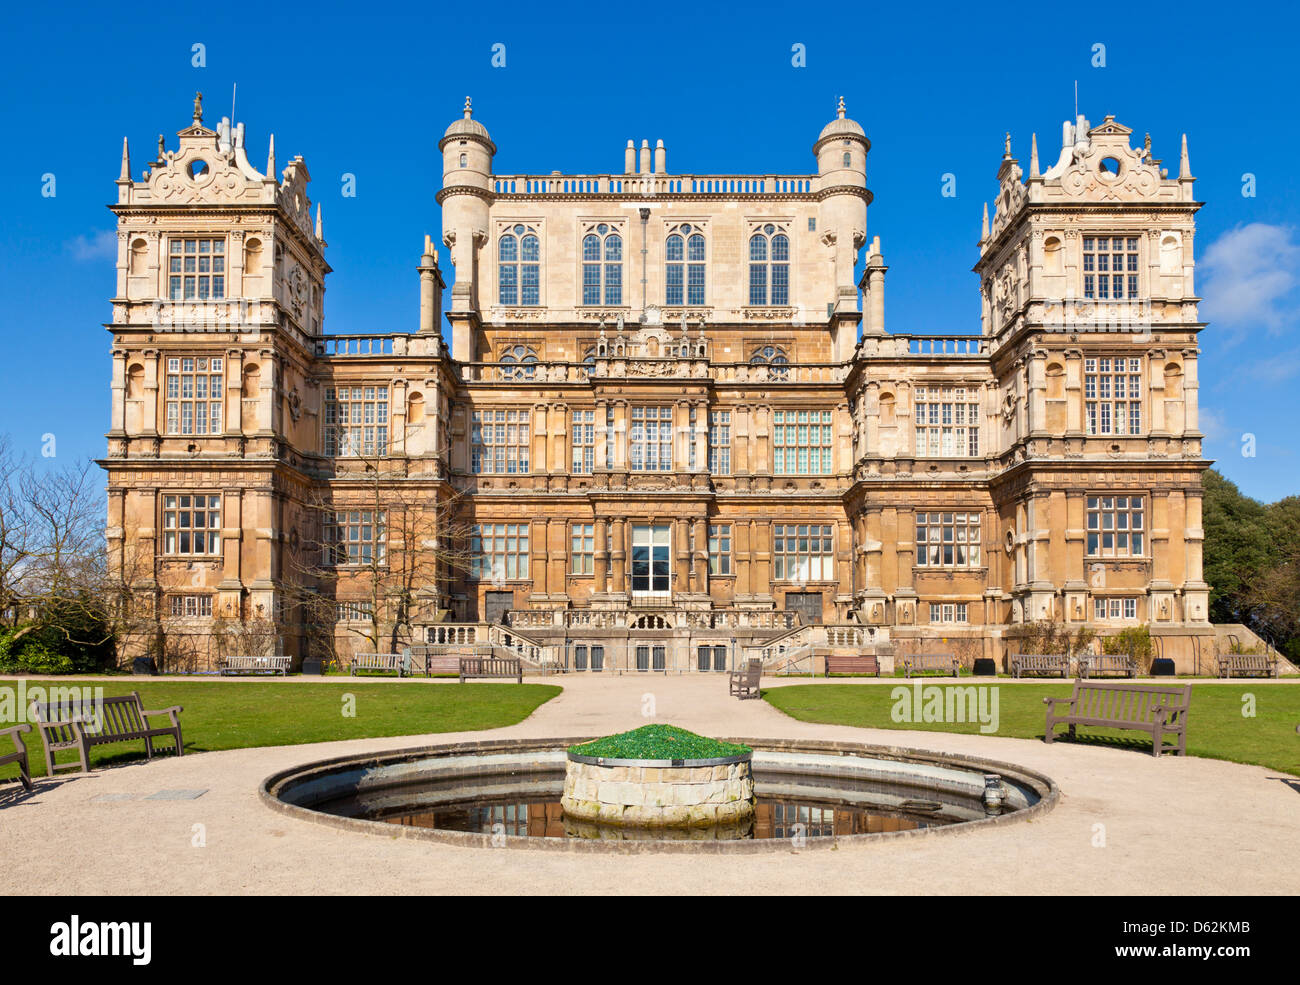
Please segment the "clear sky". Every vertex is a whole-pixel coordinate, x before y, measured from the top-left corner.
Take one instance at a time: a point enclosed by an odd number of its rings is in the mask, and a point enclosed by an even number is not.
[[[1094,124],[1112,113],[1176,173],[1180,134],[1187,132],[1200,211],[1196,244],[1202,310],[1201,421],[1208,456],[1249,494],[1268,500],[1300,492],[1296,394],[1300,381],[1300,207],[1294,41],[1300,18],[1286,7],[1186,3],[1105,7],[847,3],[832,17],[827,4],[498,4],[425,4],[386,14],[380,4],[97,5],[85,8],[14,5],[0,36],[3,207],[0,211],[0,309],[7,357],[0,367],[0,426],[20,449],[39,456],[44,433],[57,436],[57,463],[104,454],[109,417],[109,300],[114,288],[113,215],[122,137],[129,137],[137,177],[158,141],[189,125],[194,91],[203,90],[208,125],[229,114],[233,84],[253,165],[261,167],[273,131],[279,165],[301,153],[313,177],[311,197],[323,205],[328,260],[325,329],[334,332],[414,331],[418,308],[416,265],[425,232],[440,238],[438,139],[468,96],[496,142],[498,172],[620,172],[627,138],[666,141],[670,173],[808,173],[815,169],[810,147],[841,96],[870,139],[868,235],[880,235],[888,265],[886,327],[897,332],[978,333],[977,246],[982,202],[994,196],[1005,131],[1026,170],[1031,132],[1038,132],[1043,161],[1054,160],[1078,82],[1078,107]],[[342,196],[344,173],[356,175],[356,197]],[[941,195],[945,173],[956,176],[956,197]],[[1242,456],[1245,434],[1254,435],[1255,455]],[[497,44],[504,45],[504,67],[492,65]],[[195,67],[194,45],[204,45],[204,66]]]

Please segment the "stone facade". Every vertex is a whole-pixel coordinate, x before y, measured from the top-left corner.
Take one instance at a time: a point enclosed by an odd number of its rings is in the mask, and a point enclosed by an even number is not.
[[[960,647],[964,656],[1003,656],[1025,624],[1044,619],[1106,633],[1147,623],[1167,656],[1190,668],[1211,631],[1201,565],[1201,433],[1197,426],[1198,322],[1193,256],[1195,201],[1185,142],[1175,177],[1116,120],[1066,122],[1058,161],[1042,170],[1035,137],[1027,175],[1006,142],[974,267],[983,304],[979,331],[937,338],[886,331],[881,239],[867,237],[869,139],[842,110],[812,144],[817,169],[802,175],[692,175],[669,170],[666,148],[628,142],[621,173],[501,175],[492,168],[496,145],[467,103],[443,138],[442,239],[456,273],[445,312],[439,253],[428,236],[419,262],[420,324],[370,336],[325,333],[326,240],[301,157],[277,171],[273,142],[263,171],[249,164],[242,125],[190,125],[134,179],[125,145],[118,194],[119,255],[112,318],[112,420],[108,435],[109,539],[124,575],[158,615],[156,640],[201,649],[214,620],[268,622],[285,653],[306,654],[320,628],[352,648],[479,643],[580,669],[719,670],[750,654],[797,670],[826,650]],[[339,604],[326,616],[299,600],[324,584]]]

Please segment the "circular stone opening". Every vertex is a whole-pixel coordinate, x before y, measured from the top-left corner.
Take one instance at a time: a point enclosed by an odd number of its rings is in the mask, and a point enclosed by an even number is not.
[[[259,790],[264,803],[280,813],[350,831],[463,846],[568,851],[754,852],[788,850],[791,838],[812,849],[901,837],[934,836],[1019,822],[1039,815],[1054,807],[1060,792],[1051,778],[1015,764],[890,746],[811,740],[765,739],[731,740],[749,746],[756,804],[751,820],[703,827],[625,827],[568,818],[562,804],[570,747],[590,738],[496,740],[428,746],[305,763],[267,777]]]
[[[751,767],[752,751],[748,746],[706,738],[677,727],[656,724],[568,748],[562,804],[566,821],[636,829],[742,826],[754,815],[755,789]]]

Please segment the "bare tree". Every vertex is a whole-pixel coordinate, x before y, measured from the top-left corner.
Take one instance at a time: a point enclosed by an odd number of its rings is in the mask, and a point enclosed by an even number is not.
[[[413,641],[415,626],[443,618],[453,573],[468,566],[468,525],[459,519],[461,495],[430,471],[411,471],[421,460],[390,459],[380,456],[361,456],[348,459],[333,479],[314,493],[307,505],[310,530],[288,552],[289,596],[307,624],[310,648],[340,662],[339,631],[352,639],[354,648],[396,652],[400,646]]]

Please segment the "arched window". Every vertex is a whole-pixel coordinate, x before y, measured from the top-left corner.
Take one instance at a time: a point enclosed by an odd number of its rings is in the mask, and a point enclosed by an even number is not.
[[[703,305],[705,301],[705,239],[699,228],[686,223],[672,229],[665,243],[666,277],[665,304],[670,306],[691,305]]]
[[[600,223],[591,229],[583,238],[583,305],[622,305],[622,275],[623,241],[617,229],[605,223]]]
[[[851,156],[850,152],[843,152],[843,167],[847,169],[851,167]]]
[[[750,365],[767,365],[774,376],[784,376],[788,370],[789,360],[787,354],[783,348],[771,345],[766,345],[754,349],[750,358]]]
[[[594,375],[596,356],[596,350],[594,346],[586,349],[583,355],[583,372],[589,377]]]
[[[500,356],[502,379],[533,379],[538,358],[532,348],[524,345],[516,345],[507,348]]]
[[[750,270],[749,281],[749,305],[787,305],[789,301],[789,237],[770,222],[750,236],[749,253]]]
[[[461,153],[460,158],[459,167],[463,168],[467,167],[467,154]]]
[[[498,249],[499,304],[534,306],[540,304],[540,241],[534,229],[518,223],[499,238]]]

